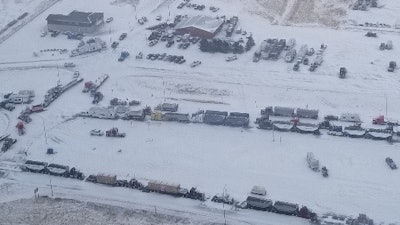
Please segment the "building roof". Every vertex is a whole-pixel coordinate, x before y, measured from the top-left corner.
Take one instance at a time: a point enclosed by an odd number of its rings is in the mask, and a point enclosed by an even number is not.
[[[71,22],[86,23],[91,24],[102,18],[103,18],[104,14],[99,12],[93,12],[95,13],[89,12],[82,12],[74,10],[75,11],[73,11],[67,15],[55,14],[51,14],[45,19],[48,21],[54,21]]]
[[[202,16],[198,15],[198,16],[191,17],[183,19],[180,23],[177,24],[175,28],[176,30],[185,28],[192,27],[202,30],[212,33],[215,33],[218,29],[224,22],[222,19],[217,19],[207,16]]]

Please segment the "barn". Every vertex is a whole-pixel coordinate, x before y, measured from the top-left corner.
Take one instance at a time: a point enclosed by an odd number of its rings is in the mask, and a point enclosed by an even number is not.
[[[224,22],[222,19],[218,19],[206,16],[196,16],[194,17],[189,17],[184,19],[179,23],[176,25],[175,29],[175,33],[181,35],[189,33],[192,37],[193,36],[210,39],[215,37],[216,34],[222,29]]]
[[[92,33],[98,30],[104,23],[104,14],[99,12],[82,12],[74,10],[67,15],[55,14],[51,14],[46,18],[49,31],[72,32],[70,33]]]

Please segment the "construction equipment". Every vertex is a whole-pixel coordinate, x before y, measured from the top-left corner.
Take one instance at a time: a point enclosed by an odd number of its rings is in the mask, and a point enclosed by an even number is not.
[[[124,133],[119,133],[118,128],[111,128],[110,130],[106,131],[106,137],[124,137],[127,135]]]

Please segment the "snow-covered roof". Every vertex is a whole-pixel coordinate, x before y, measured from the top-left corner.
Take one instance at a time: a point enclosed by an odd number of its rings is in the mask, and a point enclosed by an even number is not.
[[[393,132],[397,133],[400,132],[400,126],[394,126],[393,128]]]
[[[213,33],[225,22],[221,19],[218,19],[207,16],[203,16],[197,15],[199,16],[189,17],[184,19],[176,25],[175,30],[191,27],[197,28],[211,33]]]
[[[251,191],[252,194],[261,195],[261,196],[265,196],[267,192],[266,191],[265,187],[259,186],[254,186]]]
[[[82,12],[75,10],[73,11],[67,15],[55,14],[50,14],[47,18],[46,20],[51,23],[56,22],[79,23],[86,24],[93,24],[98,20],[102,19],[104,14],[99,12],[91,13],[93,12]]]

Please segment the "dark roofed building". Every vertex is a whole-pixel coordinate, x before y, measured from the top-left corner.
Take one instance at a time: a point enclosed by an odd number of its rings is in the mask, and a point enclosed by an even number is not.
[[[186,18],[176,25],[175,30],[176,33],[182,35],[187,33],[193,36],[210,39],[211,38],[215,37],[216,34],[222,29],[224,22],[222,19],[217,19],[206,16],[196,16],[194,17]]]
[[[75,10],[67,15],[55,14],[51,14],[46,18],[48,26],[48,31],[56,31],[76,33],[92,33],[98,29],[98,28],[104,24],[104,14],[99,12],[80,12]]]

